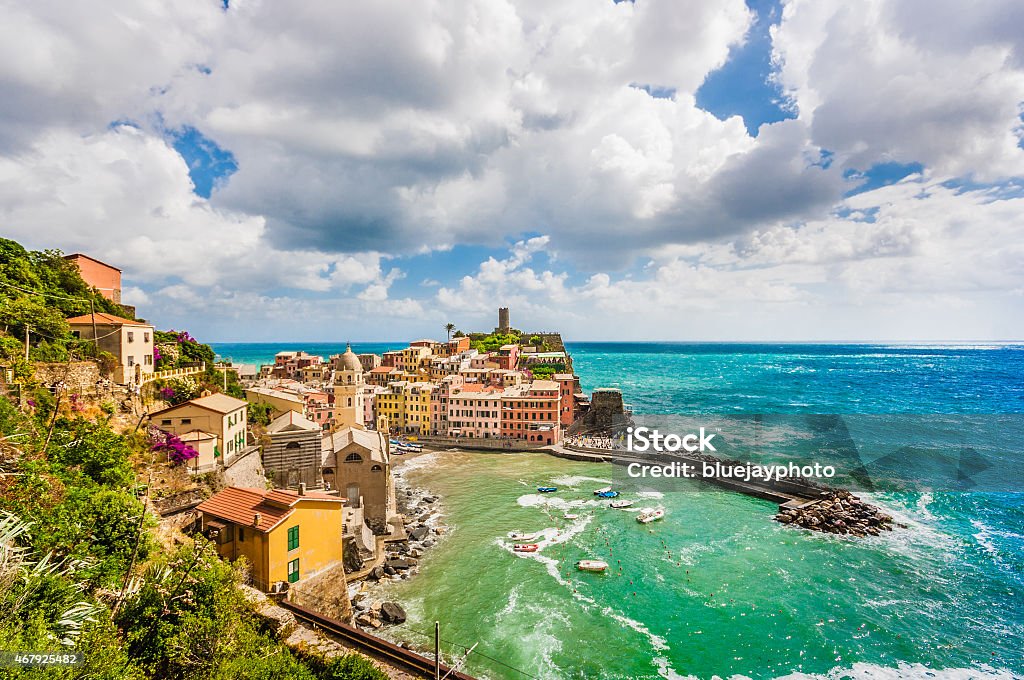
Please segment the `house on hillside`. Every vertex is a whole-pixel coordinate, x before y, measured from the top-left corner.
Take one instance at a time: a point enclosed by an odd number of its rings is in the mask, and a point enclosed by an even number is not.
[[[143,380],[144,375],[154,373],[154,327],[143,321],[132,320],[106,313],[97,312],[67,319],[72,335],[83,340],[96,340],[99,350],[113,355],[119,362],[112,378],[117,384],[140,384]]]
[[[196,507],[202,515],[202,532],[215,543],[221,558],[233,561],[244,555],[250,564],[252,585],[265,591],[281,590],[285,584],[293,584],[342,563],[343,509],[345,499],[315,491],[274,489],[268,490],[227,487]]]
[[[74,263],[78,268],[81,276],[87,285],[98,290],[104,297],[116,303],[121,305],[121,270],[89,256],[79,253],[64,256],[64,259]]]
[[[247,402],[221,393],[217,393],[184,402],[158,411],[150,415],[151,424],[163,431],[174,434],[184,439],[186,435],[197,431],[215,436],[217,440],[214,446],[214,456],[223,464],[225,458],[232,458],[248,451],[247,436]]]

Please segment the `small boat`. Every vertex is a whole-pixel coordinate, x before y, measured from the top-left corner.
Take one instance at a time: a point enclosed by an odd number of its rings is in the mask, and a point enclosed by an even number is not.
[[[536,488],[539,493],[553,493],[557,491],[557,487],[549,487],[544,486]]]
[[[529,533],[518,531],[513,531],[508,533],[508,538],[515,540],[524,541],[532,541],[537,537],[538,533]]]
[[[407,448],[411,449],[415,451],[422,451],[423,447],[421,444],[409,442],[403,442],[401,445]]]
[[[577,561],[576,566],[578,570],[583,571],[598,573],[606,571],[609,565],[606,562],[598,560],[586,560]]]
[[[567,520],[575,520],[579,519],[579,515],[574,513],[566,513],[562,516]]]
[[[629,500],[620,500],[616,501],[612,501],[608,506],[615,509],[620,509],[629,507],[633,505],[635,501]]]
[[[637,521],[644,524],[663,519],[665,512],[661,509],[657,509],[643,512],[636,517]]]
[[[416,453],[422,451],[422,448],[418,448],[412,447],[405,445],[399,445],[394,448],[399,454],[412,453]]]
[[[515,544],[512,549],[516,552],[525,553],[530,553],[535,552],[539,549],[539,545],[530,543],[532,544]]]
[[[600,494],[608,492],[612,490],[610,486],[607,486],[602,488],[598,489],[593,492],[596,495],[600,495]]]
[[[619,492],[610,490],[608,491],[603,491],[597,495],[601,498],[615,498],[619,496]]]
[[[389,443],[393,445],[398,445],[402,443],[398,440],[394,439],[389,439]]]

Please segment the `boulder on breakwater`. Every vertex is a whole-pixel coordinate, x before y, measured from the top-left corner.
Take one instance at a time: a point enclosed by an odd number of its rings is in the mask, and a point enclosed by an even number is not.
[[[874,506],[864,502],[847,490],[834,490],[826,493],[822,498],[797,507],[781,507],[775,519],[784,524],[827,533],[859,536],[878,535],[883,531],[892,531],[893,518]]]

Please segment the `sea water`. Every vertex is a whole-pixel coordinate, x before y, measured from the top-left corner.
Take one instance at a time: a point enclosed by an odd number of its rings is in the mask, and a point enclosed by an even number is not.
[[[385,635],[430,648],[434,621],[440,620],[445,657],[452,661],[476,644],[465,665],[468,673],[488,678],[795,677],[1022,677],[1024,671],[1024,501],[1016,493],[878,493],[864,497],[882,506],[904,526],[878,537],[853,539],[791,529],[772,521],[773,503],[707,488],[646,491],[629,510],[613,510],[591,492],[614,481],[613,466],[568,461],[544,455],[443,452],[423,456],[397,468],[407,483],[436,492],[448,531],[423,559],[417,577],[387,585],[381,595],[403,603],[410,619]],[[586,343],[569,346],[584,388],[619,387],[636,413],[698,413],[981,414],[1024,413],[1024,350],[1017,346],[920,346]],[[539,553],[513,554],[507,533],[514,530],[543,533]],[[580,573],[573,564],[584,558],[602,559],[611,565],[606,574]],[[634,518],[643,507],[665,508],[665,520],[640,526]],[[558,486],[557,494],[536,494],[540,485]],[[260,360],[286,347],[263,346]],[[566,511],[580,515],[578,520],[563,520]],[[217,346],[219,354],[230,355],[232,347]]]

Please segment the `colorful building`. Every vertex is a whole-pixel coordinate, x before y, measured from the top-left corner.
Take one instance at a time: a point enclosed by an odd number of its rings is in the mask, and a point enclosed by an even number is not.
[[[97,312],[67,319],[72,335],[83,340],[95,340],[100,351],[108,352],[118,359],[119,363],[112,378],[117,384],[140,384],[146,375],[154,372],[154,327],[144,322],[128,319],[110,314]]]
[[[233,456],[241,454],[249,448],[247,444],[247,402],[221,393],[216,393],[177,404],[151,414],[150,422],[161,430],[183,437],[192,432],[198,431],[216,436],[218,441],[215,456],[223,460],[223,456]]]
[[[501,436],[546,444],[556,444],[560,439],[560,386],[556,381],[536,380],[531,383],[509,388],[503,392],[501,412]]]
[[[121,305],[121,270],[89,256],[79,253],[64,256],[64,258],[76,265],[82,278],[86,284],[95,289],[104,297],[116,303]]]
[[[223,559],[232,560],[245,556],[251,566],[251,585],[266,591],[280,588],[285,584],[293,584],[342,563],[343,498],[300,488],[297,492],[281,489],[267,490],[229,487],[215,494],[197,507],[202,517],[202,529],[205,535],[216,543],[218,552]]]

